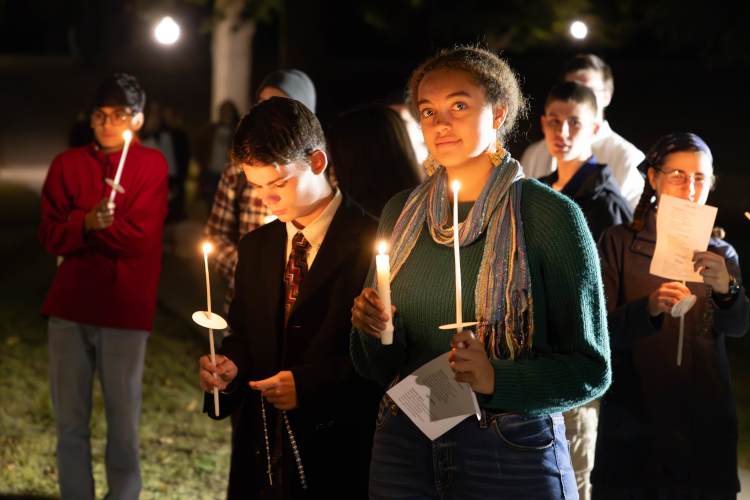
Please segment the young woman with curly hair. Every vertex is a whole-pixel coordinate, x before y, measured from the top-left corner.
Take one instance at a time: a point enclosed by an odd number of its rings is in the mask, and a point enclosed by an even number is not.
[[[351,356],[358,371],[385,387],[447,351],[457,380],[471,384],[480,404],[482,419],[469,418],[431,442],[387,396],[383,397],[375,436],[370,475],[370,499],[512,498],[517,499],[578,498],[561,412],[603,395],[610,383],[609,349],[603,293],[596,249],[582,213],[572,201],[536,181],[524,179],[523,169],[502,147],[519,117],[525,116],[526,102],[514,71],[497,55],[477,47],[459,47],[442,51],[424,63],[410,77],[414,108],[431,154],[425,164],[431,177],[413,191],[398,194],[384,207],[377,238],[390,241],[392,310],[386,312],[374,288],[373,269],[364,292],[356,299],[352,312]],[[455,322],[455,292],[453,236],[449,185],[456,179],[461,183],[458,202],[464,321],[479,321],[476,334],[468,330],[455,334],[437,327]],[[382,345],[379,338],[389,315],[394,315],[394,344]]]

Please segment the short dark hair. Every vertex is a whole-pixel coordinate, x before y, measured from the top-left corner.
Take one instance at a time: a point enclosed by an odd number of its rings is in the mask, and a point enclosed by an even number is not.
[[[339,187],[353,198],[370,214],[379,217],[387,201],[399,192],[416,187],[420,183],[419,168],[408,133],[403,121],[397,112],[384,104],[374,104],[366,107],[349,111],[337,117],[327,130],[328,148]]]
[[[493,106],[501,104],[507,108],[507,113],[505,121],[497,132],[497,136],[502,142],[514,131],[517,120],[525,118],[528,110],[528,102],[521,89],[516,74],[505,61],[492,52],[478,46],[457,46],[451,49],[443,49],[420,65],[412,74],[409,80],[408,87],[412,94],[412,111],[419,123],[418,100],[418,92],[419,84],[426,74],[434,70],[445,68],[457,69],[467,71],[477,85],[483,89],[487,103]]]
[[[573,102],[587,106],[593,111],[594,115],[597,115],[598,107],[596,97],[592,90],[586,86],[578,82],[563,82],[553,87],[549,93],[545,105],[545,113],[552,102],[556,101],[569,102]]]
[[[246,115],[241,118],[232,142],[232,148],[229,155],[233,162],[252,166],[259,163],[277,168],[281,165],[287,165],[296,161],[306,162],[312,153],[317,150],[325,150],[325,137],[321,126],[315,115],[299,101],[284,97],[273,97],[252,106]]]
[[[560,80],[564,80],[566,75],[572,72],[583,70],[592,70],[600,73],[606,90],[613,94],[614,92],[614,83],[613,74],[610,66],[599,57],[593,54],[577,54],[564,65]]]
[[[117,73],[102,80],[97,89],[91,102],[91,108],[112,107],[125,107],[130,108],[133,113],[137,114],[143,111],[146,103],[146,94],[135,77],[124,73]]]

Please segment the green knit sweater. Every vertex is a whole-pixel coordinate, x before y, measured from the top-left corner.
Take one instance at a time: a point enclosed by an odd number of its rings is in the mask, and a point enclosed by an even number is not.
[[[611,383],[610,352],[606,312],[597,250],[581,211],[571,200],[534,180],[523,182],[521,211],[531,278],[534,321],[533,348],[514,360],[492,361],[495,374],[495,389],[492,395],[477,395],[482,407],[534,415],[565,411],[602,395]],[[397,309],[394,319],[394,343],[388,346],[355,327],[352,332],[350,350],[353,363],[360,374],[387,386],[398,374],[407,375],[429,361],[450,350],[450,343],[455,331],[437,329],[441,325],[455,323],[455,278],[453,249],[434,242],[425,224],[416,245],[392,283],[392,303]],[[474,294],[485,242],[483,235],[474,243],[461,249],[463,319],[467,322],[476,320]],[[388,240],[410,192],[403,192],[391,199],[384,209],[380,222],[378,240]],[[464,221],[474,203],[459,203],[459,220]],[[371,282],[374,264],[367,282]]]

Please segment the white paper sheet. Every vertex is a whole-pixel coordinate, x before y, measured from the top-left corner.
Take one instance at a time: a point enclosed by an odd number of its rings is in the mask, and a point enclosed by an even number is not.
[[[400,408],[430,440],[436,439],[471,415],[481,416],[476,397],[469,384],[456,382],[448,358],[449,353],[445,353],[424,365],[408,376],[387,392]]]
[[[659,203],[657,221],[657,241],[650,269],[651,274],[668,279],[681,280],[689,282],[703,282],[703,277],[694,271],[692,259],[694,250],[706,251],[713,228],[718,208],[703,205],[667,195],[661,195]]]

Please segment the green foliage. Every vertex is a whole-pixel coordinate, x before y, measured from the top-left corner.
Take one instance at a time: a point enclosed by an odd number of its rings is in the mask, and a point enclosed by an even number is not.
[[[0,224],[4,229],[4,236],[0,240],[0,260],[14,265],[0,265],[0,414],[0,494],[58,495],[54,416],[50,398],[46,322],[38,312],[55,272],[54,258],[46,254],[36,240],[40,214],[38,197],[22,188],[0,184]],[[197,359],[207,348],[207,342],[195,336],[182,320],[157,311],[153,332],[148,343],[143,384],[143,400],[140,424],[140,442],[143,489],[141,499],[221,498],[227,486],[231,445],[229,421],[215,422],[202,413],[203,392],[197,384]],[[97,496],[102,498],[106,491],[104,460],[106,441],[106,423],[100,384],[95,382],[92,421],[92,450]]]

